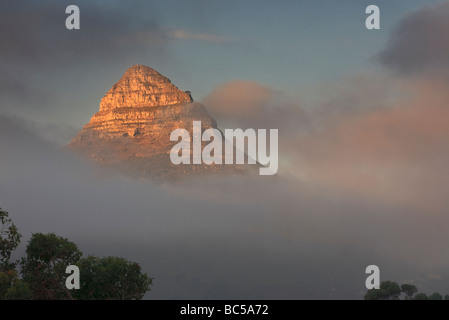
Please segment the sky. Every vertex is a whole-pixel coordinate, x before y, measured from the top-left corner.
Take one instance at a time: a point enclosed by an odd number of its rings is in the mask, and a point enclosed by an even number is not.
[[[449,230],[448,201],[449,84],[448,1],[328,1],[200,1],[3,1],[0,20],[0,206],[8,211],[26,239],[34,232],[56,232],[78,243],[83,252],[101,255],[119,255],[142,263],[143,269],[155,278],[155,287],[145,298],[306,299],[361,299],[364,293],[365,267],[372,263],[380,265],[383,279],[413,283],[425,291],[449,293],[449,256],[445,247]],[[146,64],[169,78],[180,90],[191,90],[194,100],[202,102],[221,128],[279,128],[279,174],[272,178],[199,180],[187,186],[156,185],[149,181],[135,181],[91,164],[66,152],[63,148],[99,108],[100,99],[132,64]],[[77,3],[81,12],[81,30],[65,30],[65,6]],[[365,29],[365,7],[376,3],[381,10],[381,30]],[[27,241],[18,250],[23,253]]]
[[[405,14],[432,1],[376,1],[382,10],[381,30],[369,31],[364,27],[366,6],[373,3],[365,1],[245,1],[205,1],[42,1],[4,1],[1,20],[2,38],[1,64],[2,84],[5,111],[44,123],[61,123],[79,129],[97,110],[100,99],[132,64],[145,64],[164,74],[181,89],[191,91],[195,100],[201,100],[215,88],[233,80],[255,81],[292,94],[307,90],[308,86],[327,81],[336,81],[346,75],[362,70],[377,67],[372,58],[386,42],[392,29]],[[80,5],[82,29],[69,31],[65,27],[65,7],[70,4]]]

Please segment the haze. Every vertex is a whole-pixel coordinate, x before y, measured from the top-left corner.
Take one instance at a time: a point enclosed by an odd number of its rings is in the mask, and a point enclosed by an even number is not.
[[[414,282],[421,291],[449,293],[449,253],[446,249],[449,228],[448,197],[449,90],[448,1],[377,1],[382,11],[382,29],[377,33],[364,29],[364,5],[354,1],[295,2],[283,7],[268,1],[255,4],[235,2],[204,1],[158,3],[79,2],[82,19],[80,34],[64,30],[64,7],[69,4],[24,1],[20,5],[13,1],[4,3],[0,15],[1,40],[0,45],[0,206],[8,211],[24,237],[17,256],[21,255],[32,232],[53,232],[74,241],[85,254],[122,256],[139,263],[156,280],[146,299],[363,299],[366,265],[379,265],[382,280]],[[92,115],[103,95],[131,64],[147,64],[169,77],[181,90],[191,90],[195,100],[202,102],[221,128],[279,128],[279,173],[274,177],[257,176],[253,178],[219,177],[195,180],[183,185],[154,184],[150,181],[137,181],[97,166],[63,148]],[[282,22],[268,26],[265,17],[286,17]],[[319,20],[304,17],[323,14]]]

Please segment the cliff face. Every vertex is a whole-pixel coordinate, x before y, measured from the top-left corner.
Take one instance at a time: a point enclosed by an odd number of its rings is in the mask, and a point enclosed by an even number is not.
[[[190,95],[180,90],[172,84],[170,80],[153,69],[143,65],[134,65],[126,71],[122,77],[108,92],[102,99],[100,105],[100,112],[105,112],[120,108],[127,107],[136,108],[151,107],[168,106],[192,102]]]
[[[170,142],[170,135],[173,130],[180,128],[186,129],[192,136],[193,121],[201,121],[202,130],[217,127],[216,122],[208,115],[204,106],[194,102],[189,94],[180,90],[172,84],[170,80],[151,68],[141,65],[135,65],[128,69],[119,81],[115,84],[101,100],[100,109],[83,128],[72,141],[68,147],[103,165],[112,166],[136,178],[150,178],[164,180],[176,180],[192,174],[225,172],[238,173],[242,171],[242,167],[235,165],[175,165],[171,163],[169,155],[172,146],[178,142]]]

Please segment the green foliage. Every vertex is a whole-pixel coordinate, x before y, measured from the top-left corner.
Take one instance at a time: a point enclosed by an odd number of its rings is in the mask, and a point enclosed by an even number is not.
[[[74,297],[78,299],[125,300],[131,300],[142,299],[145,293],[149,290],[152,283],[152,278],[141,272],[141,268],[138,264],[119,257],[109,257],[101,258],[90,256],[79,261],[78,266],[80,269],[81,288],[74,293]]]
[[[31,293],[26,284],[22,280],[18,279],[18,274],[16,270],[16,263],[11,261],[11,255],[20,243],[21,235],[18,231],[18,229],[9,217],[8,213],[0,208],[0,300],[9,299],[28,299],[31,297]]]
[[[9,217],[7,212],[0,208],[0,272],[5,271],[11,270],[15,268],[15,263],[10,262],[11,254],[16,248],[20,242],[21,236],[17,228]]]
[[[22,275],[32,291],[33,299],[115,299],[126,300],[141,299],[150,288],[153,279],[142,273],[140,266],[136,263],[130,262],[123,258],[115,257],[100,258],[92,256],[81,259],[82,254],[74,243],[66,239],[53,234],[38,234],[33,234],[26,250],[26,257],[21,260]],[[73,264],[78,266],[80,270],[80,289],[68,291],[65,286],[65,281],[68,276],[65,272],[66,267]]]
[[[7,291],[5,294],[4,299],[9,300],[31,300],[33,296],[28,284],[23,280],[21,279],[16,279],[13,284]]]
[[[429,296],[428,299],[429,300],[443,300],[443,298],[441,294],[437,292],[435,292]]]
[[[365,300],[388,300],[388,295],[383,291],[379,289],[371,289],[370,288],[364,297]]]
[[[13,272],[15,271],[10,271],[6,272],[0,272],[0,299],[4,299],[5,295],[7,291],[12,285],[14,277]]]
[[[32,298],[32,294],[27,283],[24,281],[18,278],[18,273],[14,270],[10,270],[6,272],[0,272],[0,300],[29,300]]]
[[[394,300],[399,299],[399,295],[401,294],[401,289],[397,283],[396,282],[388,281],[383,281],[380,285],[380,289],[370,289],[365,296],[365,300]]]
[[[394,299],[398,298],[401,293],[401,289],[397,283],[395,282],[389,281],[385,281],[380,284],[380,290],[384,290],[388,295],[390,299]]]
[[[418,292],[416,286],[409,284],[402,284],[401,287],[402,292],[407,296],[405,297],[411,297]]]
[[[26,257],[21,260],[22,275],[24,279],[28,284],[33,294],[34,299],[72,299],[70,292],[66,289],[65,284],[66,275],[65,270],[67,266],[77,263],[80,259],[82,254],[74,243],[66,239],[53,234],[45,234],[38,233],[33,234],[26,249]]]
[[[142,273],[139,264],[130,262],[123,258],[113,257],[100,258],[92,256],[82,259],[82,254],[78,249],[77,245],[65,238],[52,234],[33,233],[26,249],[26,256],[20,262],[22,279],[20,279],[16,270],[17,262],[11,262],[11,255],[20,242],[21,236],[17,228],[9,217],[7,212],[0,209],[0,300],[59,299],[113,299],[130,300],[141,299],[150,288],[153,279]],[[81,289],[68,291],[65,285],[65,281],[68,275],[65,271],[68,265],[77,265],[80,270]]]
[[[366,300],[400,300],[401,293],[404,293],[405,297],[405,300],[443,300],[442,294],[435,292],[429,296],[424,293],[418,293],[416,286],[409,284],[402,284],[399,288],[399,285],[395,282],[389,281],[385,281],[380,284],[380,289],[370,289],[367,293],[364,298]],[[446,295],[444,299],[449,301],[449,295]]]
[[[413,300],[428,300],[428,296],[424,293],[420,293],[416,294],[413,298]]]

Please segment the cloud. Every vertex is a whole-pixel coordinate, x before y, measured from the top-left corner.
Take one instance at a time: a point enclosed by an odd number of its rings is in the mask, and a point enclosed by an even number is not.
[[[411,74],[431,71],[432,72],[449,72],[449,43],[446,38],[449,33],[449,1],[427,6],[406,16],[392,33],[385,49],[380,53],[378,58],[382,64],[402,74]]]
[[[12,72],[12,70],[1,70],[2,74],[0,78],[0,91],[2,98],[3,104],[3,108],[6,103],[5,100],[16,99],[25,104],[33,102],[39,101],[40,104],[45,104],[50,102],[54,97],[50,94],[45,93],[38,90],[29,84],[25,79],[20,76],[18,76],[18,72]]]
[[[336,118],[328,118],[324,128],[310,131],[296,140],[297,152],[297,169],[309,183],[318,185],[324,188],[332,188],[384,202],[395,202],[407,206],[419,207],[426,213],[443,214],[443,210],[448,204],[444,191],[449,187],[449,176],[444,168],[449,159],[449,153],[446,147],[449,142],[449,110],[446,105],[449,98],[446,88],[447,82],[435,80],[427,80],[408,84],[415,93],[411,97],[399,100],[394,105],[365,110],[354,113],[345,113]]]
[[[449,160],[449,153],[446,147],[449,143],[449,109],[446,104],[449,99],[447,91],[448,81],[437,77],[423,77],[410,80],[390,78],[386,75],[366,72],[353,76],[348,76],[337,83],[318,85],[307,93],[317,96],[308,103],[287,96],[273,88],[249,81],[234,81],[217,87],[202,101],[217,120],[219,127],[264,128],[279,128],[280,175],[295,176],[311,187],[343,194],[356,194],[372,201],[415,207],[435,215],[443,214],[443,208],[449,204],[444,191],[449,187],[449,178],[444,167]]]
[[[259,128],[272,128],[277,129],[291,127],[297,127],[298,122],[292,124],[291,120],[298,120],[303,113],[298,103],[282,92],[254,81],[235,80],[218,86],[201,101],[205,105],[212,116],[219,120],[218,125],[222,127]]]
[[[116,255],[141,263],[143,270],[155,278],[155,285],[146,298],[161,299],[241,299],[360,298],[364,288],[364,268],[373,261],[382,266],[383,277],[397,280],[413,278],[416,274],[409,271],[413,266],[428,267],[431,272],[441,274],[435,266],[447,266],[446,232],[439,232],[448,220],[444,217],[434,223],[420,218],[420,210],[371,201],[352,195],[343,197],[333,190],[315,189],[306,184],[280,179],[220,177],[190,181],[185,185],[155,185],[149,181],[135,181],[88,163],[45,142],[30,129],[29,121],[0,117],[0,205],[8,211],[24,237],[18,256],[22,253],[32,232],[53,232],[68,238],[78,244],[85,254]]]
[[[180,39],[189,39],[197,41],[227,42],[228,38],[206,34],[195,34],[180,30],[172,30],[161,26],[160,19],[151,9],[154,3],[143,1],[134,6],[123,2],[107,3],[84,1],[77,2],[80,9],[81,30],[66,30],[65,20],[68,16],[65,12],[66,5],[74,4],[66,0],[57,2],[46,0],[38,1],[24,0],[20,2],[8,1],[1,5],[0,16],[0,29],[9,31],[0,33],[0,91],[2,111],[12,114],[26,114],[29,118],[54,121],[58,119],[76,124],[75,118],[86,120],[83,115],[92,112],[91,106],[98,104],[98,93],[108,89],[113,84],[112,80],[129,66],[137,63],[175,67],[170,57],[170,45]],[[77,90],[66,90],[70,87]],[[82,95],[75,91],[83,91]],[[88,73],[89,79],[85,80]]]
[[[80,61],[112,61],[131,57],[136,58],[148,57],[149,52],[153,55],[167,55],[167,46],[171,40],[190,40],[220,43],[230,41],[228,37],[202,33],[194,33],[184,30],[170,30],[159,25],[157,16],[147,16],[151,9],[151,4],[143,3],[138,6],[130,6],[124,3],[106,6],[99,3],[94,3],[86,1],[79,4],[80,12],[81,26],[80,30],[66,30],[64,22],[68,15],[64,11],[69,2],[54,2],[43,0],[38,4],[33,1],[25,0],[20,3],[9,2],[6,10],[0,10],[0,29],[10,31],[0,34],[0,55],[5,65],[12,62],[23,64],[43,64],[52,66]]]
[[[170,38],[182,40],[187,40],[200,41],[218,43],[223,43],[231,41],[231,38],[230,38],[226,36],[221,36],[209,34],[199,33],[192,33],[188,31],[184,30],[168,30],[167,32],[166,30],[166,35]]]
[[[0,11],[0,28],[10,32],[3,32],[0,37],[0,56],[5,64],[10,62],[33,65],[41,64],[54,66],[60,64],[71,63],[80,59],[107,60],[112,60],[129,56],[129,45],[136,46],[132,52],[140,52],[140,55],[152,50],[157,51],[163,49],[167,39],[154,18],[150,19],[141,12],[137,12],[123,5],[111,6],[102,6],[87,2],[79,4],[80,10],[81,30],[66,30],[64,22],[68,15],[65,12],[65,7],[69,4],[62,2],[55,3],[48,1],[40,1],[38,4],[32,1],[24,1],[20,4],[11,2],[7,4],[8,10]],[[129,15],[133,15],[133,19],[129,21]]]
[[[275,94],[274,90],[266,86],[264,86],[254,81],[250,81],[236,80],[216,87],[212,92],[205,97],[202,101],[208,108],[212,112],[220,116],[245,117],[250,117],[261,111],[266,104],[271,102]]]

